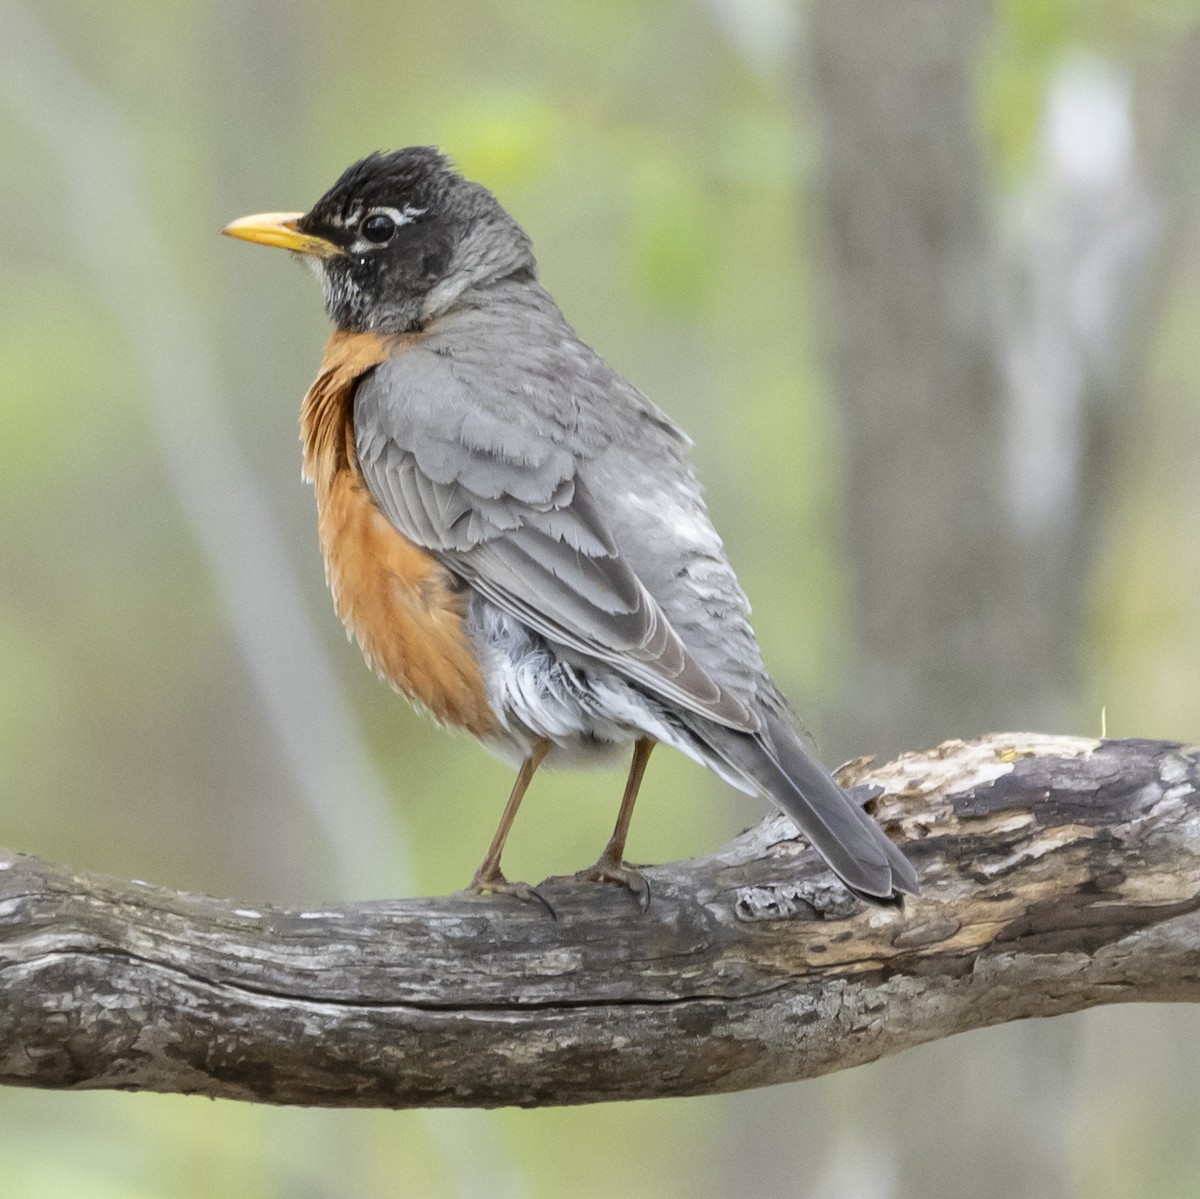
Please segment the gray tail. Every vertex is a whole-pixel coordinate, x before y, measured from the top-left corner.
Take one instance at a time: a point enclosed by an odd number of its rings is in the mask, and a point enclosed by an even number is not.
[[[763,730],[755,735],[722,730],[713,747],[740,773],[756,784],[794,823],[846,886],[861,897],[874,903],[898,903],[902,893],[917,894],[920,886],[913,865],[866,812],[848,796],[825,769],[805,749],[798,734],[784,720],[766,714]]]

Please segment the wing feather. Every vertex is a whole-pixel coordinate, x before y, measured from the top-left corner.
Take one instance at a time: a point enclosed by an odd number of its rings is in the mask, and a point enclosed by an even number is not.
[[[382,365],[361,381],[355,398],[356,447],[363,476],[381,511],[402,534],[430,551],[489,600],[544,637],[580,655],[606,663],[648,691],[729,728],[753,733],[761,726],[758,717],[732,693],[718,685],[690,655],[660,607],[623,556],[579,472],[575,458],[545,433],[499,417],[471,394],[468,383],[431,354],[416,350]]]

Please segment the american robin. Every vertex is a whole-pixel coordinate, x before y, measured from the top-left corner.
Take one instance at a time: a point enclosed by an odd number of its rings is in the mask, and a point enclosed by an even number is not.
[[[645,903],[647,884],[623,859],[630,817],[652,747],[671,744],[744,792],[763,794],[786,812],[847,886],[865,899],[888,903],[919,887],[911,863],[805,750],[786,702],[765,669],[748,618],[749,606],[706,511],[681,429],[580,339],[539,282],[529,238],[485,187],[461,177],[435,148],[412,147],[352,164],[308,213],[255,215],[232,222],[224,234],[306,255],[320,281],[334,329],[300,415],[305,477],[315,485],[320,540],[336,610],[375,671],[441,723],[463,728],[520,769],[492,842],[469,890],[536,895],[501,872],[501,852],[521,800],[538,766],[595,764],[632,745],[632,762],[614,831],[597,864],[579,877],[624,883]]]

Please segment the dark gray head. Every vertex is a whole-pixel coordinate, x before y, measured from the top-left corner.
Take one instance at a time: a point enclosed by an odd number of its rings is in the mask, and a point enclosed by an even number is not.
[[[235,222],[224,231],[234,236],[288,248],[308,256],[323,286],[326,308],[337,327],[357,331],[399,332],[418,328],[449,308],[466,290],[522,273],[533,278],[535,264],[528,238],[485,187],[463,178],[434,147],[412,147],[385,154],[375,153],[351,166],[306,214],[267,214]]]

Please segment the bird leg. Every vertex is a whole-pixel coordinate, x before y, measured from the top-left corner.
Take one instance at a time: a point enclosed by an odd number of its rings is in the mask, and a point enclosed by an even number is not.
[[[527,883],[507,881],[501,869],[501,856],[512,825],[524,795],[537,769],[551,748],[550,740],[543,738],[536,742],[529,756],[522,764],[514,783],[490,846],[471,882],[465,889],[465,894],[505,894],[542,903],[555,916],[554,910],[540,893]]]
[[[623,862],[625,846],[634,807],[650,755],[657,742],[649,737],[636,741],[630,769],[615,826],[606,848],[593,866],[574,875],[579,880],[617,883],[626,887],[634,894],[642,911],[648,907],[650,899],[650,886],[642,874]]]

